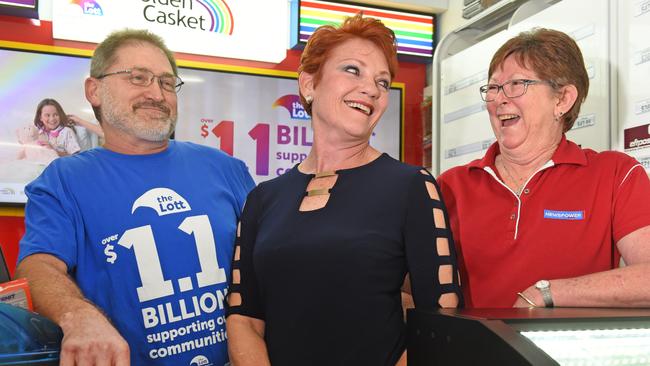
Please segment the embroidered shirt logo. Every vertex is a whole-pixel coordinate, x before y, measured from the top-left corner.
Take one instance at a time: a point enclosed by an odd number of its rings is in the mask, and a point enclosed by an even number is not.
[[[552,210],[544,209],[544,219],[569,220],[584,220],[584,211],[566,211]]]

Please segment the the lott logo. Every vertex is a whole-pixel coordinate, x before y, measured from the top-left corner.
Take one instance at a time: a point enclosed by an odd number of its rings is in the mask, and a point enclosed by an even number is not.
[[[146,192],[135,201],[132,207],[132,214],[140,207],[148,207],[155,210],[159,216],[162,216],[192,210],[187,200],[173,190],[166,188],[155,188]]]
[[[192,366],[210,366],[213,364],[209,362],[208,358],[202,355],[197,355],[191,360],[189,365]]]
[[[84,14],[87,15],[103,16],[103,11],[100,5],[94,0],[71,0],[70,3],[80,6]]]
[[[142,13],[144,19],[149,22],[154,23],[165,24],[165,25],[217,33],[227,35],[232,35],[234,28],[234,20],[229,5],[223,0],[141,0],[144,5]]]
[[[277,99],[273,104],[273,108],[280,106],[288,110],[292,119],[309,120],[310,116],[308,115],[300,101],[299,96],[294,94],[288,94],[290,95],[285,95]]]

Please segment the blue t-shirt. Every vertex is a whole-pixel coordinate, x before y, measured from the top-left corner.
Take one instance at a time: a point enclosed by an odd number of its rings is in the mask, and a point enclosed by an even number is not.
[[[149,155],[124,155],[100,148],[56,160],[34,181],[26,187],[28,202],[25,209],[26,233],[20,243],[19,260],[36,253],[49,253],[63,260],[85,296],[103,310],[130,345],[132,365],[222,365],[228,361],[226,342],[224,308],[237,224],[246,196],[255,185],[244,163],[215,149],[191,143],[171,141],[165,152]]]

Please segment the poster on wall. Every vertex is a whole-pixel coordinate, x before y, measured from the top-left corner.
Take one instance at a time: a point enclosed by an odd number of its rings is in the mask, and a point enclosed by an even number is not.
[[[298,100],[296,79],[244,73],[234,73],[180,67],[178,75],[186,82],[178,96],[179,114],[175,138],[218,148],[244,161],[257,183],[280,175],[306,157],[313,140],[310,120]],[[66,114],[73,114],[90,122],[94,122],[94,115],[84,95],[83,82],[88,75],[89,58],[44,54],[21,51],[0,50],[0,66],[7,76],[0,79],[0,138],[0,203],[25,203],[24,186],[38,176],[51,161],[59,156],[48,147],[38,143],[38,130],[35,125],[37,104],[46,97],[58,100]],[[402,106],[402,89],[396,88],[390,90],[389,106],[374,132],[371,142],[375,147],[397,159],[401,159]]]
[[[42,140],[47,137],[34,124],[37,106],[44,98],[53,98],[61,104],[66,114],[75,114],[87,120],[93,120],[92,112],[84,96],[83,81],[88,73],[89,63],[88,59],[73,57],[61,57],[25,52],[0,50],[0,67],[3,71],[3,76],[0,80],[0,141],[0,203],[23,203],[27,200],[23,192],[25,184],[33,180],[53,160],[59,155]]]
[[[245,161],[255,181],[260,182],[280,175],[306,157],[313,143],[313,133],[310,119],[299,101],[297,80],[292,78],[282,78],[245,74],[206,72],[201,70],[183,69],[181,77],[187,82],[179,96],[179,120],[176,131],[176,138],[216,147]],[[401,104],[401,89],[391,89],[389,107],[375,129],[370,143],[379,150],[387,153],[396,159],[400,159]]]
[[[642,164],[646,171],[650,171],[650,124],[645,124],[634,127],[626,128],[623,134],[624,145],[623,146],[625,152],[634,157]]]

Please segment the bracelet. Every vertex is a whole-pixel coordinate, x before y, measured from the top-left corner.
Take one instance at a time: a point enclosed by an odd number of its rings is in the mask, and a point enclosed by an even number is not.
[[[517,295],[533,307],[538,307],[532,300],[527,297],[522,293],[521,292],[517,292]]]

